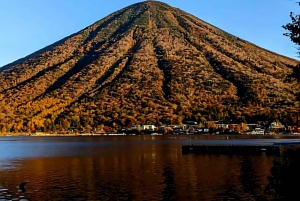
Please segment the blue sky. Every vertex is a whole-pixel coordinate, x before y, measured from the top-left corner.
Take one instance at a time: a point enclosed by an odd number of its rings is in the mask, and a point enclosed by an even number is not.
[[[66,0],[6,0],[0,2],[0,67],[14,61],[55,42],[84,28],[113,12],[127,6],[140,1],[132,0],[74,0],[70,1]],[[230,33],[264,48],[296,59],[296,46],[286,37],[282,35],[285,31],[281,26],[290,21],[289,12],[293,11],[300,14],[300,7],[293,0],[195,0],[164,0],[163,2],[186,11],[209,23],[214,25]]]

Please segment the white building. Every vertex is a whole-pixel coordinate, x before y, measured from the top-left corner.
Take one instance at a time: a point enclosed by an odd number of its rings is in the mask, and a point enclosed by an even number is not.
[[[155,131],[155,128],[157,128],[153,125],[136,125],[132,127],[131,126],[131,130],[140,131]]]

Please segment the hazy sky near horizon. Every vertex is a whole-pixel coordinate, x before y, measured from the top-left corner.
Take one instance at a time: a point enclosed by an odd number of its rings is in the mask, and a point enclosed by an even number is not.
[[[134,3],[141,2],[138,0],[75,0],[70,1],[54,0],[9,0],[0,2],[0,67],[32,53],[80,30],[101,19],[111,13]],[[288,37],[282,36],[285,31],[281,26],[290,22],[289,14],[291,10],[296,13],[300,13],[300,7],[292,0],[208,0],[204,1],[198,0],[162,0],[170,5],[181,9],[192,14],[201,19],[223,30],[236,36],[251,42],[259,46],[289,57],[296,58],[296,46],[292,43]]]

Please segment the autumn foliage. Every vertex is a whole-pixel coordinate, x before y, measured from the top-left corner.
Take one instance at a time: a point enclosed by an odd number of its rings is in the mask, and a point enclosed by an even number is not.
[[[88,27],[62,40],[19,60],[0,68],[0,132],[41,131],[51,131],[80,129],[113,131],[136,124],[154,124],[158,126],[165,124],[179,124],[185,119],[201,122],[230,118],[242,121],[263,121],[273,118],[279,119],[283,122],[296,123],[299,109],[299,84],[292,73],[297,61],[264,49],[227,33],[189,14],[160,2],[150,1],[132,5],[116,12]]]

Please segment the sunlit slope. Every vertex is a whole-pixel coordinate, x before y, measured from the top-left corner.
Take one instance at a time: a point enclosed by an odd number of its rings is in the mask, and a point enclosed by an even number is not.
[[[79,32],[0,69],[0,126],[18,130],[32,128],[50,127],[56,124],[65,128],[88,128],[106,125],[116,128],[129,125],[134,122],[151,124],[180,123],[182,119],[187,118],[201,121],[226,118],[226,116],[249,119],[255,116],[288,115],[286,108],[280,107],[285,104],[292,112],[298,105],[300,88],[298,83],[289,77],[297,61],[264,49],[225,32],[183,11],[160,2],[142,2],[125,8],[112,14]]]

